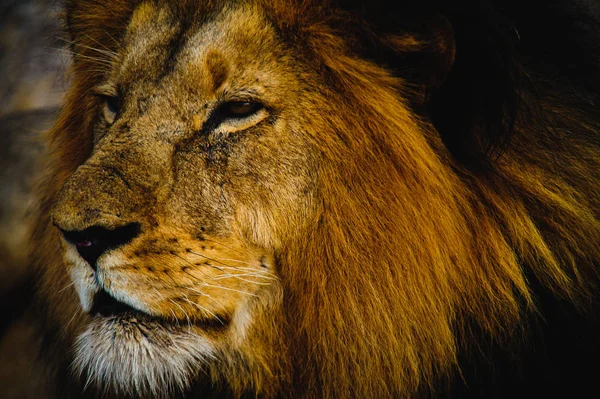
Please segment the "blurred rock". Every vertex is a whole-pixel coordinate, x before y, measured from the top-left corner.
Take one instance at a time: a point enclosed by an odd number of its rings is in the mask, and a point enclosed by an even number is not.
[[[59,104],[66,87],[65,73],[69,58],[64,49],[66,42],[61,27],[61,16],[60,9],[55,1],[47,0],[0,0],[0,115],[4,115],[17,111],[53,107]]]

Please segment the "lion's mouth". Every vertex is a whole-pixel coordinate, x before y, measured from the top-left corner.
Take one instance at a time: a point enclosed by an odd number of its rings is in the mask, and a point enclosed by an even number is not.
[[[146,314],[124,303],[119,301],[110,295],[105,290],[101,290],[94,296],[93,304],[89,314],[96,316],[101,316],[105,317],[116,316],[123,316],[131,314],[146,315]]]
[[[160,324],[164,326],[179,326],[181,321],[162,317],[146,313],[116,299],[104,290],[100,290],[94,297],[92,308],[90,309],[89,314],[96,318],[105,318],[126,320],[129,321],[134,320],[146,324]],[[224,315],[220,315],[210,319],[198,319],[194,320],[194,324],[202,329],[219,330],[227,327],[230,321],[230,317]],[[189,325],[190,320],[186,319],[186,324]]]

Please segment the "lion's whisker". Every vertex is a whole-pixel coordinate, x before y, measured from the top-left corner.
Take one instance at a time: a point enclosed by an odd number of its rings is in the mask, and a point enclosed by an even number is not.
[[[265,283],[261,283],[254,281],[252,281],[244,280],[243,277],[255,277],[261,279],[268,280],[272,281],[274,277],[264,276],[259,273],[245,273],[237,274],[227,273],[227,274],[220,276],[214,277],[213,280],[217,280],[215,281],[231,278],[236,278],[240,280],[255,284],[267,284]]]
[[[253,263],[236,259],[230,258],[215,258],[221,261],[229,261],[244,264],[249,265],[253,265]]]
[[[276,275],[266,270],[262,270],[258,269],[240,267],[242,268],[237,268],[221,267],[227,270],[232,270],[236,272],[242,272],[240,273],[234,273],[230,272],[226,274],[229,275],[250,276],[252,275],[263,279],[270,280],[276,280]]]
[[[255,273],[243,273],[239,274],[227,273],[220,276],[208,276],[214,281],[221,280],[229,278],[235,278],[242,281],[252,284],[257,285],[269,285],[269,283],[263,283],[261,282],[248,280],[243,278],[244,277],[253,276],[264,279],[271,280],[275,277],[265,276],[261,276],[259,271]],[[208,284],[197,277],[186,271],[183,272],[204,284]],[[203,271],[200,269],[201,273]]]
[[[66,285],[65,287],[58,291],[58,293],[62,293],[63,292],[74,285],[75,283],[74,281],[72,282],[71,283]]]
[[[219,260],[212,258],[200,253],[193,251],[187,251],[190,253],[195,255],[200,256],[211,261],[213,261],[229,267],[235,267],[219,261]],[[208,264],[207,265],[207,266],[211,266],[216,267],[216,266]]]
[[[82,48],[97,52],[101,54],[109,56],[113,59],[117,58],[119,55],[118,53],[109,49],[109,48],[92,37],[88,35],[84,35],[104,48],[98,48],[86,45],[79,42],[74,41],[66,39],[67,38],[58,37],[58,40],[62,42],[73,46]],[[69,50],[72,54],[76,54],[76,52]]]
[[[215,303],[218,306],[222,308],[223,308],[223,304],[215,299],[211,296],[204,292],[198,290],[191,287],[182,287],[189,291],[193,292],[195,294],[209,299]]]
[[[238,280],[246,282],[251,284],[258,285],[264,285],[262,286],[270,285],[269,283],[263,282],[252,281],[235,275],[229,275],[231,276],[226,276],[220,279],[216,278],[213,280],[222,280],[227,279],[234,278]]]
[[[188,260],[176,254],[173,254],[176,256],[186,262],[190,265],[195,267],[196,265],[191,262]],[[206,264],[207,266],[212,267],[218,270],[222,270],[218,267],[213,265],[207,264]]]
[[[185,270],[182,270],[182,272],[186,274],[196,280],[202,283],[204,283],[204,281],[196,276]],[[214,276],[207,275],[205,272],[200,269],[198,269],[203,275],[211,279],[212,280],[214,280]]]
[[[62,331],[63,335],[67,333],[68,328],[73,321],[78,315],[83,313],[83,310],[80,308],[78,308],[73,314],[69,321],[68,322],[63,328]]]
[[[226,309],[222,306],[224,305],[218,301],[208,294],[200,291],[191,287],[182,287],[192,292],[197,295],[204,297],[212,301],[218,306],[223,309]]]
[[[174,319],[178,327],[180,327],[179,320],[179,318],[178,318],[173,310],[174,309],[169,308],[169,310],[173,316]],[[162,301],[165,297],[156,287],[155,287],[153,287],[153,288],[155,292]],[[185,312],[184,313],[185,315]]]
[[[264,273],[259,272],[261,271],[240,271],[242,272],[238,273],[225,272],[221,275],[214,278],[217,279],[224,277],[233,276],[246,277],[253,276],[268,279],[272,279],[273,277]]]
[[[169,308],[169,310],[173,316],[174,320],[178,327],[180,327],[179,320],[176,315],[172,308]]]
[[[225,324],[222,319],[215,314],[215,313],[204,307],[195,302],[190,300],[187,296],[184,296],[184,299],[191,304],[197,307],[201,310],[208,313],[216,319],[223,325],[225,325]]]
[[[184,308],[172,299],[169,299],[169,301],[178,307],[179,307],[186,319],[188,324],[188,333],[191,334],[191,327],[192,329],[191,321],[188,314],[187,313]]]
[[[244,255],[244,253],[229,246],[218,241],[211,239],[204,238],[203,242],[204,241],[207,242],[211,242],[217,244],[226,248],[241,255]]]
[[[257,268],[240,266],[241,267],[231,266],[219,266],[223,269],[226,270],[245,271],[253,271],[260,272]],[[265,273],[269,273],[267,272],[265,271]]]
[[[254,297],[258,297],[257,295],[246,291],[240,290],[238,290],[231,288],[215,285],[207,284],[209,283],[204,283],[203,285],[207,287],[226,290],[252,296]]]
[[[86,34],[85,36],[99,45],[104,48],[104,51],[115,56],[116,57],[120,56],[119,55],[117,52],[113,51],[108,47],[107,46],[91,36]],[[112,38],[108,32],[104,32],[106,33]],[[90,48],[93,49],[95,48]]]
[[[166,272],[163,274],[165,274],[170,278],[174,285],[174,287],[177,287],[179,284],[177,282],[170,273]]]
[[[98,65],[100,65],[110,67],[112,66],[112,63],[108,60],[102,58],[89,56],[78,53],[76,53],[70,50],[62,48],[54,48],[54,50],[67,53],[76,57],[92,61]]]
[[[118,41],[110,34],[111,33],[105,30],[104,33],[118,46],[120,44],[119,41]]]

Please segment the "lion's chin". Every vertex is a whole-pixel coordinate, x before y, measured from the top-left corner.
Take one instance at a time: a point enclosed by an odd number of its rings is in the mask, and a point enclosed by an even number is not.
[[[127,312],[109,316],[95,315],[78,338],[75,345],[75,358],[73,364],[74,371],[81,376],[86,385],[105,391],[110,391],[137,396],[158,396],[179,391],[185,391],[195,379],[206,363],[214,359],[214,349],[209,339],[200,335],[203,330],[193,326],[178,325],[152,318],[138,312]]]

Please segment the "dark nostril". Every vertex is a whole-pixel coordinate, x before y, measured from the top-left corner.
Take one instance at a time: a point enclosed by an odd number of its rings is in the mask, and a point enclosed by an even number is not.
[[[86,262],[88,262],[95,271],[97,258],[110,249],[114,249],[129,242],[139,235],[141,228],[140,223],[132,223],[121,227],[110,229],[99,226],[93,226],[84,230],[74,231],[60,230],[66,240],[75,246],[78,252]]]

